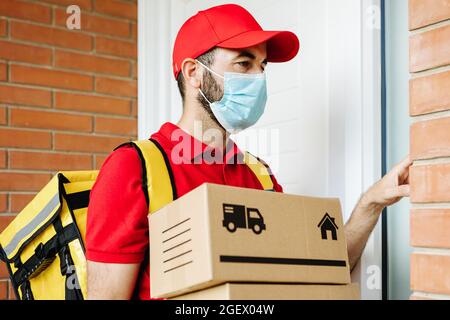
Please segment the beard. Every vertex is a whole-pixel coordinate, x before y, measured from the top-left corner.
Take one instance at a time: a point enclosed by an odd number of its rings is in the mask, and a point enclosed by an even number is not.
[[[210,72],[205,72],[203,76],[203,84],[201,89],[203,93],[209,101],[213,103],[222,99],[224,93],[222,88]],[[219,122],[211,109],[210,105],[206,99],[198,92],[197,100],[205,111],[206,111],[211,120],[213,120],[221,129],[225,130]]]

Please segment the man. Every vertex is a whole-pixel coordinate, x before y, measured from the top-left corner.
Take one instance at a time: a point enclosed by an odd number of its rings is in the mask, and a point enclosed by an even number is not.
[[[262,189],[260,182],[247,166],[237,161],[242,153],[229,137],[230,133],[239,132],[255,124],[263,113],[267,96],[264,69],[269,62],[284,62],[293,59],[299,51],[299,39],[289,31],[277,32],[264,31],[246,10],[236,5],[223,5],[200,12],[185,23],[178,34],[175,44],[173,58],[173,69],[183,100],[183,114],[177,125],[166,123],[151,137],[158,142],[168,157],[173,173],[178,195],[182,196],[203,183],[208,182],[257,189]],[[135,149],[124,147],[113,152],[104,163],[92,192],[88,212],[86,243],[88,264],[88,299],[129,299],[135,297],[142,299],[150,299],[149,261],[146,255],[148,244],[148,207],[141,188],[141,166]],[[408,171],[411,161],[407,158],[362,195],[345,228],[348,245],[350,268],[355,266],[384,207],[395,203],[405,196],[409,196]],[[180,138],[192,149],[182,154],[178,150]],[[220,138],[215,134],[209,136],[195,129],[199,124],[203,129],[219,133]],[[207,153],[220,162],[196,161]],[[282,192],[282,188],[271,175],[275,192]]]

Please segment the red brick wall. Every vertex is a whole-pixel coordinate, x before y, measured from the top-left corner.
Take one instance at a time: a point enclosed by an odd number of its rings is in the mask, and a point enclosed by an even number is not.
[[[411,245],[416,248],[411,257],[411,281],[412,299],[450,299],[450,111],[450,0],[410,0],[410,70],[412,78],[410,84],[410,113],[413,118],[411,129],[411,154],[415,162],[410,174],[412,211],[411,212]]]
[[[0,0],[0,233],[7,224],[48,181],[58,170],[87,170],[99,168],[106,156],[116,146],[125,141],[136,139],[137,131],[137,11],[136,0]],[[81,9],[81,30],[70,30],[66,28],[66,5],[78,4]],[[13,294],[8,287],[5,265],[0,263],[0,299],[12,298]]]

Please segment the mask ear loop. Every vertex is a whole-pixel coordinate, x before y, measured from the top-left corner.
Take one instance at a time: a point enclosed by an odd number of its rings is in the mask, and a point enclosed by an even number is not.
[[[200,60],[195,59],[195,61],[205,68],[207,70],[213,74],[223,79],[225,79],[225,78],[214,71],[212,70],[208,67],[199,61]],[[202,91],[200,88],[199,91],[200,93],[206,101],[211,105],[212,104]]]
[[[215,75],[223,79],[225,79],[224,76],[220,75],[205,65],[198,60],[194,60],[210,72]]]
[[[200,94],[204,97],[203,98],[209,103],[210,106],[212,104],[207,98],[204,93],[203,93],[201,89],[199,89]]]

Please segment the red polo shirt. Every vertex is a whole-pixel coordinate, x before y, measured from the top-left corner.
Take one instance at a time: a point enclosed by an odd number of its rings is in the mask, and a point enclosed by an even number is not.
[[[141,186],[141,163],[135,148],[125,146],[113,151],[105,161],[91,192],[87,218],[86,245],[86,255],[88,260],[97,262],[127,264],[144,263],[136,288],[136,298],[143,299],[150,299],[149,261],[146,252],[149,246],[148,207]],[[250,169],[240,161],[242,153],[231,139],[224,155],[222,150],[213,150],[203,143],[197,140],[173,124],[167,123],[161,127],[160,131],[152,135],[152,139],[156,140],[167,154],[171,165],[178,195],[180,197],[204,183],[211,183],[256,189],[263,189],[259,181]],[[282,192],[282,188],[272,175],[275,191]],[[215,158],[223,161],[211,161],[211,156]],[[189,145],[188,150],[179,147]],[[198,161],[204,157],[205,161]]]

